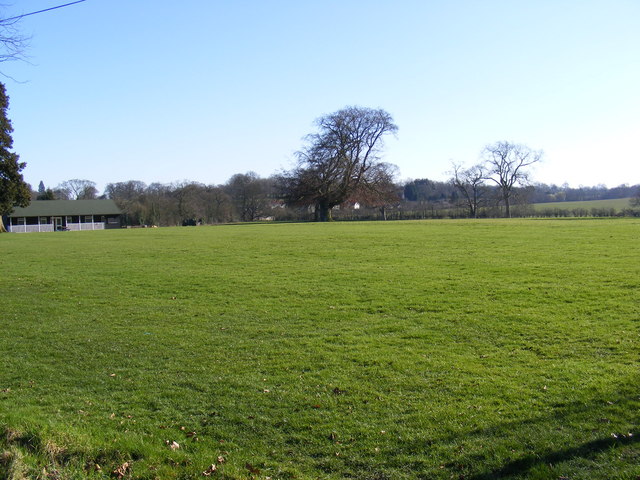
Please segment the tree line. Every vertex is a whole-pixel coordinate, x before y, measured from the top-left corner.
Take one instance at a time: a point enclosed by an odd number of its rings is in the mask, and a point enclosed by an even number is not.
[[[65,182],[52,189],[44,188],[42,181],[39,190],[32,192],[32,199],[113,199],[123,211],[125,223],[130,226],[156,225],[167,226],[263,221],[313,221],[317,216],[312,206],[288,206],[282,198],[279,175],[262,178],[254,172],[233,175],[225,184],[211,185],[186,181],[167,184],[153,183],[148,185],[143,182],[133,180],[108,184],[102,194],[97,191],[94,183],[87,180],[68,180],[75,185],[86,185],[93,188],[82,189],[80,195],[64,188]],[[467,202],[453,180],[441,181],[424,178],[393,183],[393,192],[397,201],[387,204],[359,202],[338,204],[331,211],[332,220],[424,219],[435,218],[467,218],[471,216]],[[555,217],[637,215],[638,209],[630,209],[626,212],[606,208],[562,207],[562,203],[554,203],[547,209],[533,210],[531,203],[582,201],[632,197],[640,192],[640,185],[609,188],[604,186],[571,188],[567,185],[561,186],[536,183],[528,186],[516,188],[513,192],[512,216],[550,216]],[[475,217],[504,217],[504,209],[500,202],[501,194],[496,186],[485,184]]]
[[[449,180],[445,181],[419,179],[397,182],[398,168],[381,160],[385,137],[396,133],[398,128],[385,110],[357,107],[348,107],[316,120],[317,132],[308,135],[301,150],[296,153],[297,163],[293,169],[264,178],[253,172],[235,174],[224,184],[214,185],[185,181],[168,184],[155,183],[149,184],[135,180],[107,184],[101,195],[94,181],[72,178],[50,189],[41,181],[37,190],[31,192],[31,199],[40,200],[66,199],[73,200],[106,198],[114,200],[124,213],[124,223],[129,226],[164,226],[266,221],[305,221],[493,217],[532,216],[537,214],[528,206],[532,203],[618,198],[639,195],[640,187],[623,185],[608,190],[605,186],[571,188],[567,185],[560,186],[531,183],[528,167],[541,160],[543,154],[524,145],[503,141],[488,145],[483,149],[479,162],[470,166],[452,163]],[[596,212],[586,210],[562,212],[555,208],[549,215],[558,216],[601,214],[618,214],[609,210]],[[25,167],[16,158],[8,156],[16,171]],[[4,144],[10,146],[10,134]]]

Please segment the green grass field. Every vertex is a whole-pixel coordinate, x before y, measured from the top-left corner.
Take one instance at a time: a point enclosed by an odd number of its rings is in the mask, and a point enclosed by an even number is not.
[[[541,203],[533,204],[533,206],[537,212],[556,209],[565,210],[584,209],[589,211],[592,209],[613,209],[617,211],[620,211],[631,208],[630,198],[621,198],[619,199],[609,199],[603,200],[583,201],[561,202]]]
[[[586,220],[499,220],[255,225],[2,235],[2,311],[0,325],[0,478],[77,479],[87,478],[184,479],[189,478],[270,479],[629,479],[640,479],[640,219]]]

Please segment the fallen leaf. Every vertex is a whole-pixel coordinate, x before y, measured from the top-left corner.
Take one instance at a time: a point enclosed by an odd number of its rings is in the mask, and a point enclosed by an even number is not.
[[[119,479],[123,478],[128,472],[130,469],[130,462],[126,462],[112,472],[112,475]]]
[[[217,468],[215,464],[211,464],[208,468],[208,469],[202,472],[202,475],[205,476],[211,476],[217,469]]]
[[[218,456],[217,459],[218,464],[222,464],[225,463],[226,459],[222,456]]]
[[[256,475],[260,474],[261,470],[257,468],[248,463],[247,462],[245,466],[249,472]]]
[[[180,446],[177,442],[168,440],[166,440],[165,443],[170,448],[173,450],[176,450],[180,448]]]

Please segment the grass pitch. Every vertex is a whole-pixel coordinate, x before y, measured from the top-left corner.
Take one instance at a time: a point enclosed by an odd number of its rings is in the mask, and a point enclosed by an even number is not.
[[[0,236],[2,255],[0,342],[0,478],[78,479],[83,478],[225,478],[489,479],[504,478],[637,479],[640,474],[640,372],[638,368],[640,301],[640,221],[632,219],[604,220],[502,220],[258,225],[40,234]]]

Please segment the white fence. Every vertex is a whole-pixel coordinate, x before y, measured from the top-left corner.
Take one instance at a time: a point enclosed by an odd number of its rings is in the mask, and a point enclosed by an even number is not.
[[[93,223],[67,223],[66,228],[71,231],[98,230],[105,230],[105,223],[101,222],[95,222]]]
[[[12,225],[10,228],[12,233],[24,233],[47,232],[54,232],[54,224],[41,224],[39,225]],[[95,222],[93,223],[66,223],[66,230],[73,231],[104,230],[105,228],[105,222]]]
[[[50,224],[43,224],[41,225],[12,225],[9,230],[14,233],[23,233],[44,232],[54,232],[54,226]]]

